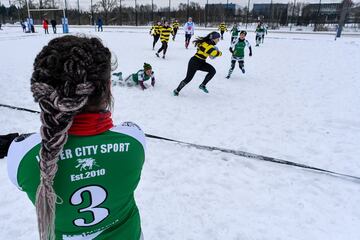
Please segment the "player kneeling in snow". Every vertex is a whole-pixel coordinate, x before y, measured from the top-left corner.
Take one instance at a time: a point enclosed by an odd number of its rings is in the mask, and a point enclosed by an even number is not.
[[[232,43],[232,44],[229,50],[232,54],[231,67],[228,74],[226,78],[229,79],[235,67],[236,61],[238,61],[239,65],[239,67],[243,73],[245,73],[244,64],[245,48],[248,47],[249,49],[249,55],[251,58],[252,54],[252,49],[250,43],[245,39],[247,32],[245,31],[241,31],[240,33],[240,37]]]
[[[128,76],[127,78],[123,79],[122,76],[122,72],[113,73],[112,75],[118,78],[112,81],[113,86],[119,85],[122,86],[129,86],[127,87],[135,86],[139,85],[142,90],[148,89],[147,88],[146,84],[143,83],[151,79],[151,84],[154,88],[155,84],[155,78],[153,70],[152,72],[152,67],[149,63],[144,63],[143,69],[140,70]]]

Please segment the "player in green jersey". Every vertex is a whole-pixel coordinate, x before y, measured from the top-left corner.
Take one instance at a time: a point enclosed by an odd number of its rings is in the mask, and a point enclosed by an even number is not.
[[[96,38],[91,38],[72,36],[64,36],[50,41],[37,56],[34,63],[34,69],[31,79],[31,88],[35,101],[39,103],[41,111],[40,117],[42,122],[40,134],[21,135],[11,143],[8,153],[8,171],[10,179],[19,189],[25,192],[36,207],[40,240],[67,240],[71,239],[84,240],[138,240],[142,238],[139,212],[134,199],[134,192],[139,182],[145,157],[145,135],[135,123],[127,122],[114,126],[112,122],[110,109],[112,105],[111,86],[111,52]],[[6,144],[0,144],[0,153],[7,152]],[[0,138],[0,143],[10,139],[14,136]]]
[[[245,52],[245,48],[248,47],[249,49],[249,56],[252,56],[252,49],[250,44],[245,38],[247,34],[247,32],[245,31],[241,31],[240,33],[240,37],[235,41],[234,41],[229,50],[232,54],[231,65],[231,67],[226,78],[229,79],[235,67],[236,61],[237,61],[242,72],[245,73],[244,62]]]
[[[134,73],[123,79],[122,74],[122,72],[118,72],[111,74],[117,79],[113,79],[112,82],[113,86],[119,85],[122,86],[126,86],[130,87],[139,85],[142,90],[148,89],[147,88],[144,82],[150,80],[151,78],[151,84],[154,88],[155,84],[155,76],[151,65],[147,63],[144,63],[143,69],[141,69],[135,73]]]
[[[257,26],[255,31],[256,33],[256,45],[254,46],[259,46],[259,44],[264,42],[263,40],[265,36],[265,32],[267,35],[267,30],[262,22],[260,21]]]
[[[234,24],[231,30],[230,29],[231,35],[231,43],[236,39],[238,38],[240,30],[240,28],[237,23],[234,23]]]

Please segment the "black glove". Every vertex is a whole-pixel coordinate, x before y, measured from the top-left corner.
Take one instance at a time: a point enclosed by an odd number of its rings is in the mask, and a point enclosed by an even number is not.
[[[232,54],[233,52],[233,51],[231,47],[230,46],[229,50]]]
[[[0,159],[1,159],[7,156],[8,150],[10,145],[15,138],[19,136],[19,134],[17,133],[10,133],[12,134],[4,135],[0,135]]]

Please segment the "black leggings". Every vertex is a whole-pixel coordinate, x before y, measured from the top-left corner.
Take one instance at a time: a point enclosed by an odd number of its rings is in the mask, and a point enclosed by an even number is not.
[[[196,71],[200,70],[201,71],[208,72],[208,73],[205,77],[205,78],[201,84],[202,85],[204,86],[212,79],[216,72],[215,68],[204,60],[202,60],[194,56],[190,59],[190,60],[188,64],[187,74],[184,80],[180,82],[180,83],[176,90],[177,90],[179,93],[182,88],[192,80],[196,72]]]
[[[257,34],[256,35],[256,44],[259,44],[261,42],[262,36]]]
[[[185,34],[185,42],[190,42],[190,40],[192,36],[191,34]]]
[[[244,60],[239,60],[238,62],[240,70],[241,69],[245,68],[244,67]],[[236,60],[232,60],[231,63],[231,69],[233,70],[235,68]]]
[[[159,39],[160,37],[160,35],[153,35],[154,40],[153,41],[153,47],[154,49],[155,45]]]
[[[161,47],[158,51],[159,54],[162,50],[164,55],[165,55],[168,47],[168,43],[165,41],[164,41],[160,43],[162,43],[162,46]]]
[[[174,28],[173,30],[174,36],[176,36],[178,29],[179,28]]]

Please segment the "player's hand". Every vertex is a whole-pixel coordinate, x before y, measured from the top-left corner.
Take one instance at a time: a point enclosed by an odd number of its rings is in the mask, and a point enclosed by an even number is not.
[[[155,85],[155,79],[152,79],[151,84],[153,88]]]
[[[11,143],[15,138],[19,136],[19,134],[17,133],[13,133],[5,135],[0,135],[0,159],[6,157],[8,152],[9,147]]]

